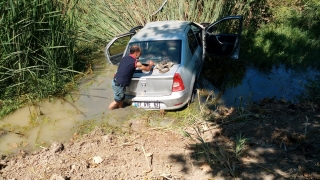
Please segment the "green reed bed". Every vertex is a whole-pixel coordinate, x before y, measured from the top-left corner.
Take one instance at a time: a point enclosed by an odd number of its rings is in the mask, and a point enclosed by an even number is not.
[[[8,0],[0,3],[1,16],[0,27],[0,37],[1,41],[0,52],[1,57],[0,62],[0,115],[5,114],[14,109],[8,109],[12,101],[9,99],[29,99],[44,98],[62,91],[66,82],[72,81],[75,63],[75,38],[77,30],[75,24],[71,11],[66,11],[69,5],[56,0]]]
[[[121,34],[128,32],[130,29],[140,25],[144,25],[148,22],[162,20],[187,20],[200,23],[205,22],[212,22],[225,15],[232,15],[245,14],[245,11],[249,5],[250,1],[240,0],[231,2],[223,0],[200,0],[196,1],[192,0],[143,0],[114,0],[112,1],[99,0],[95,1],[83,1],[79,2],[78,10],[81,15],[81,21],[79,21],[80,33],[80,39],[98,46],[103,46],[115,36]],[[157,10],[164,4],[160,11]]]

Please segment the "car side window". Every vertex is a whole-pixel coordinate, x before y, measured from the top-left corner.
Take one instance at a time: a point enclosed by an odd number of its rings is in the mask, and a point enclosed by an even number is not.
[[[195,35],[199,45],[202,46],[202,42],[201,44],[202,38],[202,29],[199,27],[193,24],[192,23],[191,28]]]
[[[193,55],[196,50],[198,46],[198,43],[195,37],[195,35],[194,35],[192,30],[190,29],[188,32],[188,41],[189,47]]]
[[[121,53],[123,53],[125,49],[127,44],[129,41],[131,37],[132,36],[125,36],[127,37],[123,37],[116,40],[114,42],[110,47],[109,50],[109,52],[111,56]]]

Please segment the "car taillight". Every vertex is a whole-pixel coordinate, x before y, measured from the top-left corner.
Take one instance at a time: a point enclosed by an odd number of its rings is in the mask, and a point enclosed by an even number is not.
[[[173,76],[173,81],[172,92],[174,92],[181,91],[185,89],[184,84],[181,77],[179,73],[175,73],[174,78]]]

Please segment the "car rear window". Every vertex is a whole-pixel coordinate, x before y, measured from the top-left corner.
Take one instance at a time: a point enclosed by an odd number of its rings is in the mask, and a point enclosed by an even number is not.
[[[140,63],[145,63],[149,60],[153,60],[156,64],[162,61],[172,62],[176,64],[180,64],[181,60],[181,40],[164,40],[162,41],[147,41],[130,43],[128,48],[127,49],[126,55],[129,55],[129,50],[131,46],[136,45],[140,46],[142,50],[142,53],[139,59]]]

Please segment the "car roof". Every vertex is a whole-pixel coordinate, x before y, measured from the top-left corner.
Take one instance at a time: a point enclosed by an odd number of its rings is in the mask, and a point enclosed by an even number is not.
[[[165,40],[182,39],[184,35],[184,31],[187,26],[187,25],[191,23],[187,21],[177,21],[171,20],[173,21],[160,21],[150,22],[146,24],[143,28],[139,30],[137,34],[136,34],[132,37],[131,42],[144,41],[161,40]]]

